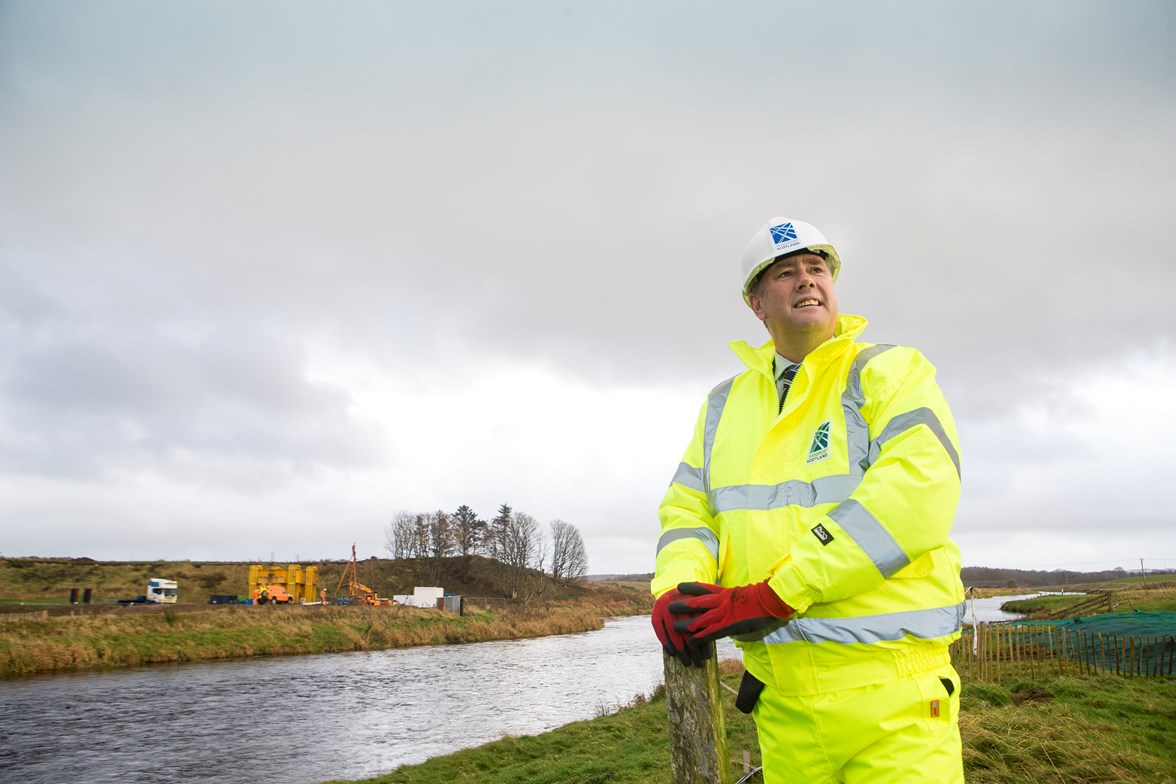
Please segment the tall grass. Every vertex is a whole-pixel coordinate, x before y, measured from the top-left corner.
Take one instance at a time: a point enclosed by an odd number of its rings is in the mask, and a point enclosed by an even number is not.
[[[53,671],[265,655],[335,652],[532,637],[594,630],[602,627],[602,608],[590,603],[518,610],[468,608],[464,617],[416,608],[224,606],[180,612],[136,607],[105,615],[51,617],[35,612],[36,617],[10,616],[0,626],[0,677]]]

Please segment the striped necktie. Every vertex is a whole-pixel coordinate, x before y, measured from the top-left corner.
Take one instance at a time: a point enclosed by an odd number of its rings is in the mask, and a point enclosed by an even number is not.
[[[777,386],[779,394],[779,404],[778,413],[782,411],[792,381],[800,368],[800,364],[790,364],[783,372],[777,380]]]

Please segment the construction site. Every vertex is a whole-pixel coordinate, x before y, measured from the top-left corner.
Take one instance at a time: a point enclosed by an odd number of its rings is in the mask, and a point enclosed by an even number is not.
[[[32,561],[18,573],[21,578],[30,578],[38,584],[37,594],[24,597],[83,610],[114,606],[163,607],[191,606],[200,604],[233,605],[408,607],[463,613],[464,598],[439,586],[414,585],[418,573],[413,565],[372,558],[360,562],[353,544],[349,559],[307,565],[296,563],[229,563],[191,562],[147,563],[102,563],[85,559],[48,559]],[[20,598],[27,593],[14,584],[7,591]],[[68,588],[50,588],[66,579]]]
[[[0,596],[7,599],[6,607],[20,609],[43,608],[50,613],[94,613],[108,609],[142,613],[150,610],[179,612],[210,605],[252,605],[264,598],[263,606],[366,606],[393,610],[398,607],[442,608],[449,613],[468,612],[471,603],[481,607],[503,607],[535,601],[576,601],[584,596],[586,585],[557,581],[538,572],[528,573],[526,580],[511,579],[503,563],[481,556],[412,559],[363,556],[347,544],[343,558],[306,561],[103,561],[87,558],[0,558]],[[643,583],[638,592],[645,602],[649,595]],[[506,583],[519,586],[513,599]]]
[[[346,563],[332,591],[328,591],[325,583],[320,583],[318,565],[304,566],[297,564],[250,564],[248,578],[248,595],[236,597],[236,603],[292,605],[351,605],[375,607],[389,607],[406,606],[429,609],[438,609],[462,614],[462,596],[446,596],[443,588],[431,586],[414,586],[412,593],[384,596],[377,590],[361,580],[356,547],[352,545],[350,558]],[[225,603],[217,600],[229,598],[212,596],[209,603]]]

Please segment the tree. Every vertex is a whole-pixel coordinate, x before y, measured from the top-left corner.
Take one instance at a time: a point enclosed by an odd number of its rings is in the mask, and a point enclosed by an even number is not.
[[[411,531],[411,539],[409,549],[409,557],[416,559],[426,558],[430,551],[431,526],[428,514],[418,514],[413,516]]]
[[[558,519],[550,522],[551,536],[551,575],[556,581],[569,582],[577,582],[583,580],[587,573],[588,561],[583,540],[577,526]]]
[[[442,559],[451,555],[455,548],[452,530],[451,518],[446,512],[439,510],[427,516],[429,533],[428,548],[428,555],[435,559]]]
[[[485,551],[487,556],[502,563],[507,563],[505,554],[510,536],[510,530],[513,525],[513,510],[509,504],[503,503],[499,508],[495,517],[490,522],[487,529],[485,540]]]
[[[491,577],[497,583],[504,594],[509,595],[509,570],[506,553],[509,545],[510,533],[514,520],[513,510],[509,504],[503,503],[499,508],[495,517],[488,523],[483,542],[483,552],[491,561],[492,572]]]
[[[542,571],[546,554],[542,530],[534,518],[524,512],[516,512],[511,522],[505,529],[506,538],[504,550],[504,561],[506,568],[508,595],[516,597],[527,587],[529,570]]]
[[[386,536],[385,547],[394,559],[406,559],[412,557],[416,515],[405,510],[397,513],[392,523],[389,524],[386,530]]]
[[[428,558],[430,565],[429,575],[431,585],[439,585],[442,581],[442,572],[445,559],[453,553],[455,547],[452,532],[451,518],[445,511],[440,510],[425,516],[428,528]]]
[[[485,538],[485,552],[496,563],[495,576],[500,587],[507,596],[514,598],[518,596],[526,581],[529,569],[542,569],[546,555],[545,544],[540,527],[533,517],[521,512],[516,512],[506,503],[500,506],[496,516],[488,525]]]
[[[485,521],[479,520],[475,512],[467,505],[460,505],[451,518],[451,530],[456,551],[462,557],[462,583],[468,583],[471,558],[481,547],[486,534],[487,525]]]
[[[438,581],[441,560],[452,552],[452,539],[448,531],[448,515],[443,512],[432,514],[414,513],[403,511],[398,513],[386,533],[386,547],[394,558],[410,562],[404,565],[405,578],[413,584],[421,584],[421,579],[430,579],[434,583]]]

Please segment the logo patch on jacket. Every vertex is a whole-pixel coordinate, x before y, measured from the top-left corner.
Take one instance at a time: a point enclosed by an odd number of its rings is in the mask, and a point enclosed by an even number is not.
[[[833,539],[832,535],[820,523],[810,531],[816,536],[823,546],[827,546]]]
[[[829,454],[829,445],[831,422],[827,420],[817,428],[814,433],[806,461],[806,465],[827,458]]]

